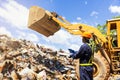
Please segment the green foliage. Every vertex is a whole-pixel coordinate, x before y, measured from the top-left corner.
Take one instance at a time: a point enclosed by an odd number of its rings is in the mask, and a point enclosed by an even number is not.
[[[120,16],[116,16],[114,17],[113,18],[113,19],[120,18]]]
[[[107,34],[106,31],[106,24],[102,25],[98,24],[97,27],[97,28],[102,34],[106,35]]]

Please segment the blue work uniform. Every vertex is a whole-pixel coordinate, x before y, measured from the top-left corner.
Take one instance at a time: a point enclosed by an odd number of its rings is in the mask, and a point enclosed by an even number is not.
[[[91,58],[92,54],[92,50],[90,46],[86,43],[84,43],[80,48],[78,52],[77,52],[71,56],[73,59],[79,59],[80,60],[80,64],[87,64],[92,62],[89,62]],[[79,69],[80,67],[80,80],[93,80],[93,66],[92,65],[82,66],[80,65]],[[69,49],[69,51],[70,51],[70,50]]]

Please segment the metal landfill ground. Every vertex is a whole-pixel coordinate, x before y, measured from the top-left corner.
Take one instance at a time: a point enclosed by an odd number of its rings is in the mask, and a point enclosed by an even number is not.
[[[68,54],[62,51],[55,51],[51,49],[47,48],[44,47],[37,44],[35,44],[29,41],[23,40],[17,40],[12,38],[5,35],[0,35],[0,80],[77,80],[76,76],[75,67],[77,65],[73,64],[76,62],[74,61],[73,61],[67,57]]]

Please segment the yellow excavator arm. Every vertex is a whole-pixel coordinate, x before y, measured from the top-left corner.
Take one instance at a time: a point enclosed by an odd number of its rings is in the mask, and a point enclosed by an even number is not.
[[[76,24],[72,24],[66,20],[61,16],[60,16],[54,12],[50,12],[46,10],[45,10],[42,8],[35,6],[34,6],[30,8],[29,14],[28,27],[48,37],[49,36],[53,35],[54,33],[58,31],[61,27],[68,31],[70,33],[74,35],[82,35],[83,32],[87,32],[95,34],[99,40],[103,41],[101,42],[105,42],[107,41],[104,35],[102,34],[101,33],[97,28],[84,24],[79,24],[81,23]]]
[[[63,19],[60,20],[58,16],[58,18],[53,16],[52,15],[52,19],[56,22],[63,28],[67,30],[68,32],[74,35],[82,35],[83,32],[88,32],[97,36],[97,38],[103,41],[103,42],[107,42],[106,41],[105,35],[104,35],[96,28],[95,27],[84,24],[79,23],[75,24],[69,24],[65,22],[69,22],[67,21],[63,18],[61,16],[59,17]],[[63,21],[62,22],[62,20],[63,20]]]

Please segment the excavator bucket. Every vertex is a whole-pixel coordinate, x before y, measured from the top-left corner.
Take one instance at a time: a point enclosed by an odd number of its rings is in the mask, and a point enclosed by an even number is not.
[[[41,34],[42,34],[47,37],[50,37],[48,36],[52,35],[60,29],[59,23],[58,25],[55,21],[54,22],[51,18],[50,20],[51,13],[47,11],[42,8],[36,6],[32,6],[29,11],[29,14],[28,27],[29,28],[38,32]]]

